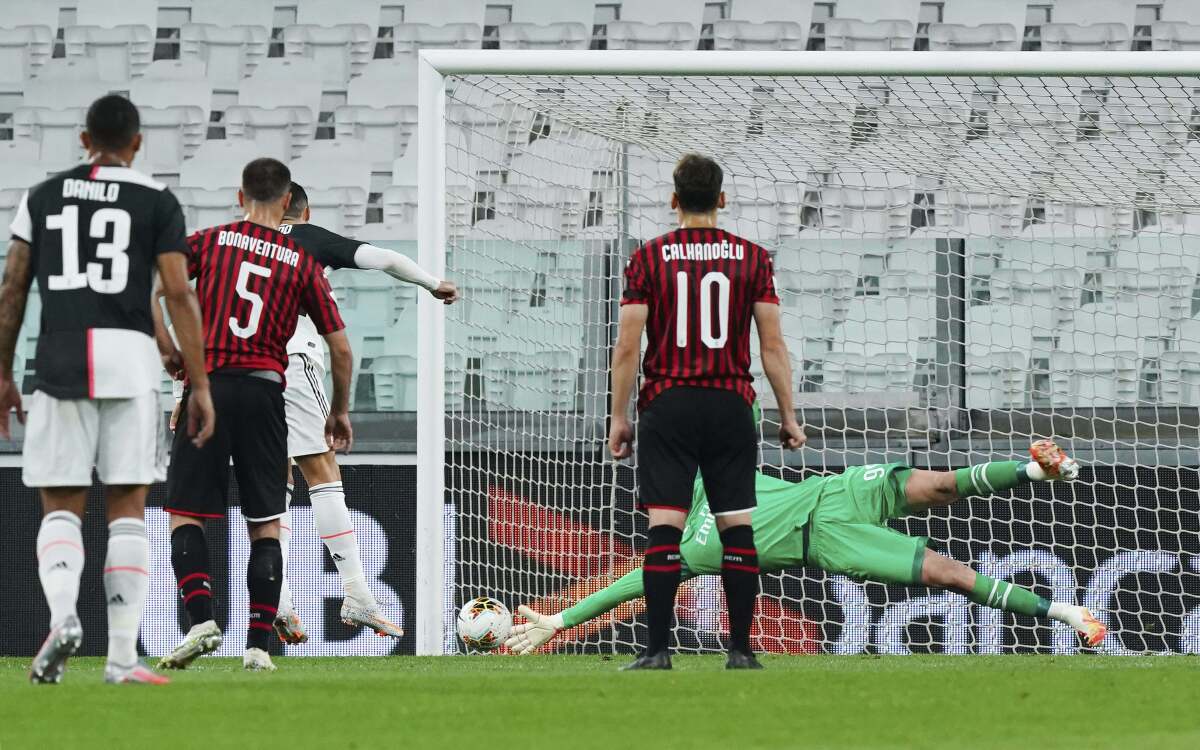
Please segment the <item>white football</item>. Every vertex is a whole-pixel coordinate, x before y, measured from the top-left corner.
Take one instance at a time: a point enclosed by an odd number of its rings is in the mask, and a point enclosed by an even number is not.
[[[512,624],[512,615],[504,604],[488,597],[479,597],[465,603],[458,613],[457,628],[459,637],[469,649],[483,651],[495,649],[508,638]]]

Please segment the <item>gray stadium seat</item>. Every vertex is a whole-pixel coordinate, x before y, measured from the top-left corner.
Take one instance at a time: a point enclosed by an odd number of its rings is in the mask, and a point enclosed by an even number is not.
[[[415,241],[417,237],[417,226],[415,222],[401,221],[385,221],[381,223],[367,223],[356,233],[356,237],[364,241],[376,244],[381,242],[402,241]]]
[[[312,221],[333,231],[344,234],[353,234],[365,224],[365,216],[367,192],[359,187],[336,187],[307,189],[312,213]]]
[[[196,24],[227,27],[250,26],[264,29],[268,33],[273,25],[274,15],[274,4],[262,2],[245,2],[245,0],[192,0],[191,21]]]
[[[392,185],[386,188],[382,195],[384,221],[416,226],[417,218],[417,191],[416,187]]]
[[[339,24],[365,24],[374,29],[379,25],[381,4],[380,0],[297,0],[297,22],[301,24],[332,26]]]
[[[283,31],[285,55],[290,58],[301,58],[313,60],[322,72],[322,84],[326,90],[344,90],[351,77],[359,72],[372,58],[376,41],[376,25],[340,23],[330,26],[307,24],[298,24],[285,27]]]
[[[439,26],[419,23],[406,23],[396,25],[394,32],[394,49],[397,57],[406,56],[415,59],[417,50],[427,48],[447,48],[476,49],[480,47],[482,40],[482,27],[474,23],[452,23]]]
[[[23,83],[37,74],[38,69],[50,59],[53,48],[54,30],[48,26],[20,26],[13,28],[0,28],[0,89],[19,91]]]
[[[245,164],[261,155],[259,149],[252,141],[230,140],[208,140],[201,144],[192,158],[184,162],[181,166],[179,185],[185,187],[217,190],[232,187],[235,193],[241,179],[241,170]]]
[[[1007,304],[969,306],[966,335],[967,408],[1009,408],[1025,406],[1029,390],[1026,385],[1031,355],[1034,351],[1032,333],[1035,318],[1027,307]]]
[[[13,112],[14,141],[33,149],[48,172],[60,171],[81,162],[86,156],[79,140],[79,133],[83,127],[86,113],[85,105],[58,109],[21,106]]]
[[[850,18],[831,18],[825,22],[825,44],[827,50],[912,50],[915,39],[915,32],[913,22],[906,20],[891,20],[863,21]]]
[[[375,358],[371,365],[371,373],[374,384],[377,411],[416,411],[418,402],[416,393],[418,360],[415,356],[399,355],[391,355]]]
[[[95,67],[101,79],[116,82],[122,82],[141,74],[142,70],[152,61],[154,42],[154,25],[126,25],[107,27],[84,25],[73,25],[63,29],[67,59],[84,59]]]
[[[208,23],[188,23],[181,28],[181,58],[187,60],[199,60],[205,65],[205,74],[214,88],[225,90],[236,90],[240,84],[268,54],[269,27],[250,25],[222,26]]]
[[[1164,352],[1160,357],[1161,379],[1161,402],[1165,404],[1174,404],[1190,406],[1200,406],[1200,349],[1194,347],[1189,350]]]
[[[963,24],[935,23],[929,25],[929,47],[931,51],[948,50],[1019,50],[1021,43],[1021,37],[1016,27],[1006,23],[991,23],[969,26]]]
[[[713,23],[713,41],[715,50],[804,50],[807,42],[807,27],[803,23],[782,21],[758,23],[735,20],[723,20]]]
[[[696,27],[689,23],[681,22],[643,23],[632,21],[618,21],[607,24],[608,50],[695,50],[698,39]]]
[[[190,157],[205,139],[212,95],[211,85],[204,78],[170,77],[173,71],[184,77],[196,70],[182,61],[160,61],[147,68],[147,74],[131,83],[130,98],[140,109],[144,144],[139,154],[139,162],[150,171],[175,173],[183,160]]]
[[[251,139],[258,144],[261,154],[287,161],[297,156],[314,137],[321,99],[320,73],[317,64],[309,59],[265,59],[258,66],[252,76],[242,81],[239,87],[238,104],[227,109],[225,115],[226,136],[230,139]]]
[[[137,25],[149,27],[153,31],[157,26],[158,0],[78,0],[76,4],[76,23],[83,25],[114,27],[126,25]]]
[[[1041,26],[1042,49],[1046,51],[1073,51],[1090,50],[1105,51],[1128,50],[1130,46],[1131,36],[1129,27],[1121,23],[1095,23],[1088,25],[1068,23],[1048,23]]]
[[[58,3],[48,2],[31,2],[27,0],[0,0],[0,18],[4,18],[4,27],[8,29],[16,29],[20,27],[37,26],[51,28],[52,34],[57,30],[59,21],[59,10]]]
[[[591,41],[591,30],[587,25],[580,23],[551,23],[543,25],[531,23],[510,23],[500,25],[498,32],[501,49],[587,49]]]
[[[1157,50],[1200,50],[1200,23],[1190,23],[1182,21],[1160,21],[1152,24],[1152,49]]]
[[[362,144],[356,141],[322,140],[311,143],[300,158],[293,160],[291,167],[295,180],[308,188],[354,187],[365,193],[370,191],[371,157]]]
[[[1138,357],[1134,352],[1115,352],[1100,354],[1089,354],[1055,351],[1050,355],[1051,392],[1051,405],[1056,408],[1073,407],[1100,408],[1134,404],[1137,400]]]
[[[908,354],[897,352],[892,352],[867,355],[858,352],[830,351],[822,362],[823,392],[856,394],[903,393],[914,391],[915,364]]]

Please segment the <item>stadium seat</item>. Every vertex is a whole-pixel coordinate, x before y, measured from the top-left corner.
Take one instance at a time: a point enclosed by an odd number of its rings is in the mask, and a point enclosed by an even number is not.
[[[334,115],[337,141],[354,141],[361,144],[374,162],[383,170],[387,169],[394,159],[403,154],[415,135],[418,109],[414,106],[381,103],[370,103],[359,84],[361,77],[351,82],[348,104],[335,108]]]
[[[53,48],[54,30],[47,26],[20,26],[14,28],[0,27],[0,90],[20,90],[25,81],[37,75],[37,70],[50,59]]]
[[[1032,316],[1030,335],[1036,338],[1051,338],[1064,326],[1069,326],[1074,316],[1082,286],[1082,272],[1075,268],[1052,267],[1026,268],[1005,268],[995,269],[991,274],[989,284],[993,304],[1028,310]]]
[[[1138,357],[1134,352],[1117,352],[1101,354],[1085,354],[1056,351],[1050,355],[1051,391],[1051,405],[1056,408],[1073,407],[1100,408],[1134,404],[1137,400]]]
[[[379,24],[382,3],[378,0],[300,0],[296,3],[297,9],[297,23],[301,24],[323,26],[333,26],[339,24],[363,24],[369,26],[374,30]]]
[[[861,354],[868,358],[883,354],[898,353],[912,357],[924,349],[924,342],[931,338],[935,322],[930,310],[919,303],[910,305],[908,300],[901,298],[887,298],[859,297],[849,301],[845,320],[834,329],[832,351]]]
[[[415,187],[392,185],[383,190],[382,199],[384,223],[392,222],[404,225],[415,226],[417,221],[417,191]]]
[[[139,155],[139,163],[152,171],[173,173],[178,171],[180,162],[190,157],[205,139],[209,120],[209,108],[212,95],[211,85],[202,78],[183,77],[195,72],[195,68],[182,61],[164,61],[153,63],[147,70],[147,74],[131,83],[130,98],[140,109],[143,137],[143,145]],[[182,77],[171,77],[174,72]]]
[[[899,393],[912,392],[914,388],[915,364],[910,356],[901,352],[880,353],[869,355],[855,352],[831,351],[822,359],[823,392],[836,393]]]
[[[181,186],[173,190],[184,212],[187,231],[191,232],[204,228],[234,221],[243,217],[245,212],[238,204],[237,197],[238,188],[236,184],[217,189]],[[231,179],[237,183],[236,173]],[[226,165],[225,172],[233,171]]]
[[[376,41],[376,25],[340,23],[332,26],[301,24],[286,26],[283,31],[285,54],[288,58],[303,58],[315,61],[322,73],[322,83],[325,90],[344,90],[351,77],[359,72],[372,58]]]
[[[1059,339],[1059,348],[1063,351],[1086,355],[1130,352],[1139,357],[1155,358],[1167,349],[1172,338],[1167,329],[1167,321],[1160,316],[1157,300],[1140,296],[1134,299],[1115,303],[1092,303],[1081,306],[1074,316],[1072,328],[1063,332]]]
[[[191,22],[201,24],[220,27],[251,26],[263,29],[268,33],[274,24],[274,3],[253,2],[249,3],[244,0],[192,0]]]
[[[1017,351],[993,351],[982,354],[972,354],[969,350],[966,356],[966,405],[968,409],[1002,409],[1023,408],[1028,405],[1029,396],[1028,379],[1030,362],[1028,353]]]
[[[298,156],[312,139],[315,132],[315,124],[307,107],[289,106],[267,109],[258,107],[237,105],[227,108],[224,119],[227,138],[231,140],[248,140],[255,143],[260,156],[267,156],[286,162]]]
[[[111,27],[76,25],[64,28],[64,39],[67,58],[78,60],[82,59],[93,65],[103,81],[122,82],[140,74],[152,60],[154,44],[154,26],[126,25]]]
[[[485,355],[483,359],[483,371],[488,408],[496,410],[533,411],[570,411],[576,408],[579,355],[577,350],[566,349],[535,352],[498,352]]]
[[[239,87],[238,104],[227,109],[225,115],[226,136],[230,139],[251,139],[258,144],[261,154],[287,161],[297,156],[314,137],[317,117],[320,110],[321,94],[320,73],[316,63],[309,59],[265,59],[258,66],[252,76],[242,81]]]
[[[415,106],[417,102],[417,71],[415,58],[402,57],[398,59],[387,59],[373,60],[364,67],[360,75],[351,80],[348,88],[347,105],[377,108],[400,106]]]
[[[591,28],[581,23],[552,23],[544,25],[529,23],[510,23],[501,25],[498,30],[501,49],[588,49],[591,41]]]
[[[181,28],[181,59],[201,61],[205,66],[205,76],[216,90],[236,91],[243,78],[251,75],[257,65],[268,56],[269,29],[263,26],[247,25],[223,26],[210,23],[188,23]]]
[[[1200,348],[1193,348],[1188,350],[1164,352],[1160,357],[1161,379],[1161,403],[1189,406],[1200,406]]]
[[[821,190],[823,221],[822,229],[853,234],[877,233],[886,236],[904,237],[910,233],[913,179],[906,174],[871,172],[843,172],[832,176],[828,184]]]
[[[238,101],[239,106],[266,108],[302,108],[307,110],[314,121],[320,111],[321,95],[321,73],[319,65],[315,61],[304,59],[269,58],[260,62],[251,76],[240,83]]]
[[[1152,49],[1157,50],[1176,50],[1191,51],[1200,50],[1200,24],[1181,21],[1160,21],[1152,24]]]
[[[364,241],[373,243],[403,241],[415,241],[417,237],[417,226],[415,222],[399,221],[385,221],[381,223],[367,223],[356,233],[356,237]]]
[[[57,109],[21,106],[13,112],[14,141],[36,147],[36,152],[47,172],[59,171],[81,162],[85,156],[78,134],[83,129],[87,107],[79,106]]]
[[[441,48],[479,49],[482,42],[482,27],[473,23],[452,23],[438,26],[429,24],[406,23],[396,25],[394,32],[394,50],[397,58],[404,56],[415,60],[418,49]]]
[[[370,191],[371,168],[370,155],[361,143],[354,141],[323,140],[314,142],[308,146],[303,155],[292,162],[291,167],[294,180],[308,189],[336,188],[350,187],[360,189],[364,194]]]
[[[11,223],[20,200],[27,190],[47,178],[47,169],[30,152],[26,145],[20,142],[0,142],[0,183],[0,227],[8,228]]]
[[[98,97],[108,93],[116,88],[113,83],[101,81],[94,66],[86,60],[51,59],[40,68],[38,76],[26,83],[21,105],[29,107],[64,108],[73,107],[86,107]]]
[[[216,190],[232,189],[235,194],[241,179],[241,171],[245,164],[262,155],[259,148],[253,141],[235,140],[209,140],[202,143],[192,157],[181,165],[179,183],[183,187]]]
[[[1130,46],[1131,36],[1129,27],[1121,23],[1096,23],[1089,25],[1084,25],[1069,23],[1048,23],[1041,26],[1042,51],[1068,51],[1097,50],[1101,51],[1128,50]]]
[[[959,50],[1019,50],[1021,43],[1021,37],[1016,28],[1006,23],[991,23],[969,26],[962,24],[936,23],[929,25],[929,50],[934,51]]]
[[[331,188],[307,190],[312,214],[312,221],[332,231],[344,234],[353,234],[365,224],[365,216],[367,192],[359,187],[332,187]]]
[[[906,20],[881,20],[869,22],[846,18],[830,18],[825,23],[825,40],[826,50],[854,50],[858,51],[881,50],[913,50],[915,35],[913,23]]]
[[[1200,317],[1193,317],[1182,321],[1176,328],[1175,337],[1175,343],[1173,348],[1184,351],[1200,351]]]
[[[1121,303],[1135,303],[1144,305],[1153,301],[1158,314],[1164,321],[1174,324],[1191,316],[1191,310],[1195,272],[1185,267],[1165,267],[1150,271],[1136,268],[1106,269],[1102,275],[1103,300]]]
[[[60,11],[59,4],[54,2],[31,2],[27,0],[0,0],[0,16],[4,21],[4,29],[16,29],[20,27],[37,26],[49,28],[53,36],[58,27]]]
[[[607,24],[607,44],[609,50],[695,50],[699,39],[696,27],[689,23],[681,22],[643,23],[632,21],[618,21]]]
[[[397,355],[390,355],[372,359],[371,372],[374,384],[377,411],[416,411],[418,402],[416,390],[417,372],[417,358],[413,356]]]
[[[807,31],[803,24],[796,22],[776,22],[756,23],[734,20],[723,20],[713,23],[713,42],[715,50],[805,50]]]
[[[146,26],[153,31],[157,26],[158,0],[78,0],[76,4],[76,23],[82,25],[113,27],[128,25]]]

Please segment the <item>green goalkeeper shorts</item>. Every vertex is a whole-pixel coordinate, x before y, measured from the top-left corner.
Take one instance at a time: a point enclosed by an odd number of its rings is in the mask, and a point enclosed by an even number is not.
[[[920,582],[927,537],[910,537],[886,526],[887,519],[906,516],[908,509],[903,487],[912,469],[902,464],[878,464],[850,468],[840,476],[829,481],[810,519],[807,561],[828,572],[888,583],[911,584]]]

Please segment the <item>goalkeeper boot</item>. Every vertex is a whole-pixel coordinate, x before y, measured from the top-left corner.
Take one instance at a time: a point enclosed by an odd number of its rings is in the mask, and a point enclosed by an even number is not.
[[[763,667],[754,654],[750,652],[744,652],[737,650],[731,650],[728,654],[728,658],[725,668],[728,670],[762,670]]]
[[[1088,647],[1095,647],[1100,645],[1107,635],[1107,626],[1092,614],[1087,608],[1082,609],[1082,623],[1083,627],[1079,629],[1078,633]]]
[[[138,684],[161,685],[169,684],[170,680],[165,676],[158,674],[150,669],[143,661],[137,660],[130,666],[123,666],[108,662],[105,667],[104,682],[110,684]]]
[[[214,652],[221,646],[223,639],[221,631],[213,619],[193,626],[180,644],[169,654],[160,659],[157,665],[158,669],[186,669],[193,661],[201,656]]]
[[[30,681],[35,684],[57,684],[61,681],[67,659],[79,649],[82,643],[83,632],[81,624],[77,616],[71,614],[58,625],[53,627],[32,662],[30,673]]]
[[[277,671],[268,652],[261,649],[252,647],[247,649],[244,653],[243,664],[245,670],[252,671]]]
[[[1079,475],[1079,464],[1071,458],[1055,443],[1051,440],[1038,440],[1031,445],[1029,451],[1031,456],[1039,465],[1045,473],[1047,479],[1054,480],[1074,481]]]
[[[273,622],[273,627],[281,642],[292,645],[301,644],[307,642],[309,638],[299,617],[294,610],[280,610]]]
[[[362,605],[348,596],[343,602],[340,612],[341,619],[346,625],[366,627],[372,630],[381,637],[401,638],[404,634],[403,629],[386,619],[383,614],[378,604]]]
[[[664,650],[654,654],[648,654],[644,653],[633,662],[622,667],[620,671],[651,670],[672,670],[672,665],[669,652]]]

